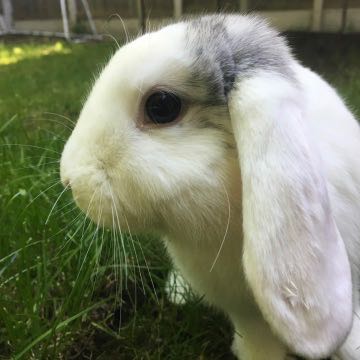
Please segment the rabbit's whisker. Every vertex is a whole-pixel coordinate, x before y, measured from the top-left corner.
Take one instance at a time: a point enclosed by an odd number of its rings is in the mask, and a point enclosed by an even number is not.
[[[117,246],[116,231],[115,216],[114,207],[115,205],[113,199],[112,202],[112,229],[111,233],[112,243],[111,241],[113,252],[114,275],[115,287],[115,295],[116,293],[114,306],[116,309],[117,303],[118,302],[120,298],[119,307],[120,305],[120,312],[119,310],[120,317],[119,322],[119,326],[118,331],[121,327],[121,316],[122,312],[121,305],[123,286],[123,281],[121,267],[121,256],[119,256],[119,267],[117,267]],[[118,274],[119,276],[119,281],[118,278]],[[119,288],[120,290],[120,295],[119,292]],[[120,279],[120,284],[119,282]]]
[[[76,278],[75,282],[75,284],[78,279],[82,271],[83,267],[85,263],[94,239],[95,235],[94,235],[90,241],[90,244],[87,244],[87,249],[85,255],[83,259]],[[87,209],[87,213],[84,219],[84,227],[85,226],[88,213],[89,213],[92,204],[92,200],[94,199],[96,193],[96,189],[93,194],[90,202]],[[81,248],[84,248],[84,243],[83,245],[85,231],[84,233],[84,228],[83,226],[83,231],[82,236],[80,240],[81,246]],[[86,229],[86,231],[90,228],[91,224],[91,219]],[[98,225],[97,228],[98,230]]]
[[[111,189],[110,188],[110,193],[113,201],[116,219],[118,230],[119,228],[119,233],[121,242],[121,246],[123,251],[125,263],[125,277],[127,280],[128,274],[126,269],[127,267],[127,255],[125,246],[124,241],[124,237],[121,228],[119,217],[115,201],[113,193]]]
[[[115,42],[118,49],[120,49],[120,47],[121,47],[119,43],[115,37],[114,35],[113,37],[113,35],[109,33],[106,33],[102,35],[105,36],[106,36],[110,38]]]
[[[142,254],[149,277],[151,284],[151,286],[153,290],[155,297],[157,303],[159,304],[159,300],[154,283],[149,266],[146,259],[144,252],[141,245],[139,247]],[[140,242],[138,238],[136,237],[137,239],[137,241],[140,245]]]
[[[59,163],[60,161],[59,157],[44,156],[43,154],[41,155],[35,155],[27,156],[22,159],[22,163],[23,162],[29,161],[35,159],[41,159],[39,160],[46,159],[57,160]],[[0,164],[3,166],[9,165],[9,162],[4,162],[6,163]]]
[[[77,243],[80,243],[80,248],[81,252],[86,247],[84,243],[85,234],[91,226],[91,220],[89,220],[89,222],[87,226],[86,227],[86,222],[88,218],[89,210],[90,212],[91,205],[96,193],[95,189],[91,198],[87,208],[86,214],[76,230],[75,233],[70,236],[68,241],[63,245],[66,246],[68,242],[72,240],[78,232],[82,229],[82,233],[80,238]],[[84,262],[87,258],[85,257],[81,265],[81,267],[79,262],[79,269],[78,274],[76,280],[79,278]],[[79,261],[81,261],[81,259],[79,256]],[[80,212],[80,214],[78,216],[82,214]]]
[[[70,201],[58,209],[53,212],[53,215],[57,214],[62,211],[66,208],[70,206],[71,205],[73,205],[71,209],[66,211],[62,213],[62,217],[63,216],[68,213],[76,209],[76,206],[73,200],[71,199]]]
[[[132,237],[130,229],[125,214],[123,214],[126,224],[128,231],[128,235],[127,240],[129,240],[132,246],[134,254],[130,257],[132,261],[131,262],[131,267],[129,268],[130,272],[133,270],[134,288],[134,312],[136,315],[137,309],[137,289],[138,287],[137,282],[137,278],[136,269],[134,266],[134,257],[137,264],[140,265],[138,259],[136,249],[134,245],[134,241]],[[144,282],[142,278],[141,270],[139,268],[138,270],[141,284],[143,289],[143,293],[145,294]],[[129,248],[131,254],[131,247],[130,249]]]
[[[127,30],[126,26],[122,18],[118,13],[113,13],[115,14],[112,14],[108,17],[107,22],[109,22],[112,18],[117,17],[120,21],[122,25],[124,32],[126,41],[126,45],[129,41],[129,34]]]
[[[64,143],[66,143],[67,139],[65,139],[62,137],[60,137],[58,133],[55,133],[55,132],[45,128],[43,128],[39,130],[41,131],[51,135],[53,138],[52,137],[53,143],[56,139],[56,141],[60,141]]]
[[[95,264],[93,274],[93,283],[92,294],[94,293],[95,289],[96,282],[100,267],[99,264],[102,248],[102,242],[100,242],[100,248],[98,245],[99,241],[98,234],[98,230],[97,232],[97,236],[95,244]],[[103,193],[101,188],[100,196],[99,207],[97,223],[99,228],[101,220],[102,214],[102,199]],[[104,233],[104,227],[102,227],[102,237]]]
[[[32,165],[16,168],[11,168],[12,171],[27,170],[31,169],[32,170],[45,170],[43,169],[39,169],[39,166],[41,165],[45,166],[43,165],[59,164],[59,160],[54,161],[44,162],[43,162],[40,164],[39,165],[35,164],[30,164]],[[59,171],[56,166],[51,169],[47,169],[47,170],[51,170],[51,173],[56,174],[54,173],[59,173]]]
[[[96,280],[96,273],[98,261],[98,245],[97,247],[98,241],[98,235],[100,227],[100,220],[102,215],[102,211],[101,204],[98,208],[98,213],[97,217],[96,228],[94,232],[93,233],[91,243],[89,244],[89,248],[93,247],[94,245],[94,251],[95,251],[93,259],[95,262],[94,270],[92,272],[92,278],[93,276],[92,283],[92,288],[90,292],[90,296],[92,296],[94,292],[95,288]]]
[[[120,279],[120,283],[116,282],[116,293],[119,294],[119,288],[120,290],[120,294],[119,299],[122,299],[122,295],[123,279],[125,280],[125,288],[128,289],[128,270],[127,255],[126,251],[121,251],[121,247],[123,243],[123,235],[119,226],[117,218],[117,210],[114,205],[115,224],[114,233],[114,241],[115,261],[115,265],[117,265],[115,269],[115,273],[118,279]],[[122,266],[118,266],[124,262],[124,275],[122,272]],[[119,329],[121,325],[121,321],[120,320]],[[121,244],[119,244],[119,239]]]
[[[1,144],[0,146],[5,147],[17,146],[21,147],[25,147],[39,149],[48,151],[53,152],[61,156],[61,153],[53,149],[43,147],[34,145],[26,144],[25,144],[7,143],[5,144]]]
[[[224,244],[225,240],[226,239],[230,223],[231,211],[231,209],[229,197],[228,193],[224,184],[222,184],[226,197],[228,208],[227,224],[226,225],[225,232],[218,251],[212,265],[210,269],[210,271],[211,273],[219,257]]]
[[[140,268],[140,264],[137,253],[134,240],[125,214],[124,215],[124,218],[126,223],[129,234],[130,239],[132,247],[134,252],[135,258],[138,268],[138,270],[142,286],[143,294],[146,294],[144,282],[142,275],[141,269]],[[139,246],[141,247],[141,245],[139,242]],[[133,273],[136,275],[136,272]],[[136,279],[136,276],[133,277]]]
[[[78,231],[81,229],[84,219],[79,222],[78,226],[73,234],[70,234],[69,231],[66,235],[69,237],[66,241],[59,249],[57,252],[57,255],[59,255],[67,246],[70,242],[71,241],[73,241]],[[59,231],[51,237],[49,239],[53,238],[54,237],[60,233],[64,231],[71,226],[78,220],[80,219],[78,218],[84,215],[80,212],[79,213],[65,228],[64,228]],[[75,206],[75,210],[77,209]]]
[[[70,185],[68,185],[70,184],[66,185],[57,198],[53,205],[45,222],[45,226],[47,224],[50,218],[53,211],[60,199],[63,194],[69,189]]]
[[[38,173],[29,174],[21,176],[16,177],[12,179],[13,184],[21,181],[27,179],[39,178],[39,180],[33,183],[31,187],[31,189],[35,188],[35,186],[42,183],[46,186],[53,178],[50,176],[54,175],[59,174],[58,170],[53,169],[53,170],[46,175],[47,179],[44,178],[44,174],[40,172]],[[60,180],[56,180],[58,184],[60,184]],[[26,167],[22,168],[19,169],[26,169]],[[30,169],[34,170],[34,167]]]
[[[57,124],[61,125],[65,128],[71,131],[74,129],[72,128],[63,122],[55,119],[43,118],[44,117],[39,117],[34,120],[35,121],[44,121]]]
[[[54,187],[60,184],[61,182],[60,180],[56,180],[55,182],[44,190],[43,190],[30,201],[24,209],[23,212],[37,200],[41,195],[45,195],[45,193]]]
[[[93,193],[93,194],[89,202],[85,215],[82,225],[82,234],[80,240],[82,246],[83,246],[82,241],[84,237],[85,232],[86,220],[88,219],[90,210],[91,208],[92,203],[95,197],[97,191],[95,189]],[[89,220],[89,223],[87,227],[86,226],[86,231],[88,230],[91,225],[91,220]]]
[[[86,261],[93,244],[96,237],[99,227],[98,224],[92,236],[89,244],[87,244],[87,249],[81,265],[76,279],[75,282],[76,282],[78,278],[82,271],[84,265]]]
[[[44,112],[44,114],[50,115],[54,115],[69,121],[71,124],[75,126],[76,123],[70,118],[64,115],[52,112]]]

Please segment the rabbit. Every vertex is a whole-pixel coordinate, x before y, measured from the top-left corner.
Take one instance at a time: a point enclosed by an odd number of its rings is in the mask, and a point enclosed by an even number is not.
[[[82,109],[76,125],[63,150],[60,166],[61,180],[72,192],[75,203],[94,221],[102,226],[112,227],[115,211],[117,227],[137,233],[155,232],[160,235],[174,266],[191,289],[208,303],[224,312],[234,325],[233,353],[240,360],[280,360],[293,354],[309,359],[332,358],[350,360],[360,359],[360,312],[359,289],[360,263],[360,131],[358,123],[334,89],[319,76],[299,63],[292,54],[284,38],[264,20],[253,15],[229,15],[209,15],[186,19],[141,36],[117,50],[97,79]]]

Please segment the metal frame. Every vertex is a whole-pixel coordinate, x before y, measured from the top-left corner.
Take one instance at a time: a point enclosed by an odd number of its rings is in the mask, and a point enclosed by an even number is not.
[[[71,34],[69,24],[68,11],[70,12],[71,21],[72,20],[76,19],[76,2],[72,0],[60,0],[61,15],[63,24],[63,32],[37,31],[18,31],[12,26],[13,22],[13,9],[11,0],[1,0],[4,13],[2,16],[0,13],[0,26],[3,30],[0,30],[0,36],[9,35],[41,36],[46,37],[64,38],[69,41],[73,40],[102,40],[104,36],[98,35],[94,20],[93,20],[89,5],[87,0],[81,0],[82,5],[84,8],[85,12],[92,34]],[[67,9],[67,1],[70,3],[69,9]]]

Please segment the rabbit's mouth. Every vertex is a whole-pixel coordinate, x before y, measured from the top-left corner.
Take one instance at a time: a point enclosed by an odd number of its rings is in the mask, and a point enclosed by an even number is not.
[[[75,174],[70,180],[62,175],[62,181],[65,187],[71,189],[73,199],[78,207],[88,218],[101,227],[116,229],[122,232],[143,232],[154,226],[154,216],[149,216],[150,213],[154,215],[154,211],[148,210],[148,202],[143,199],[138,199],[134,196],[134,192],[127,191],[118,184],[112,184],[111,180],[106,174],[101,175],[99,171],[92,172],[90,170],[85,173]]]
[[[112,222],[112,213],[116,213],[118,210],[113,204],[113,202],[108,192],[105,192],[106,184],[98,185],[93,185],[91,175],[74,178],[70,180],[61,180],[67,188],[71,189],[73,200],[81,211],[94,222],[102,227],[110,227]]]

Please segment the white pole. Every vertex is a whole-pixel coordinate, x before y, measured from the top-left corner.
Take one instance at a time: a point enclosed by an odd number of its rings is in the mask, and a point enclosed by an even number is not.
[[[138,18],[140,30],[142,34],[146,32],[145,12],[145,5],[144,0],[137,0],[136,2],[137,6]]]
[[[64,0],[60,0],[60,4],[62,16],[63,26],[64,34],[65,38],[69,40],[70,39],[69,24],[67,14],[66,5],[66,1]]]
[[[324,0],[314,0],[313,3],[313,7],[312,26],[312,31],[320,31],[322,27],[322,22],[323,4]]]
[[[183,1],[181,0],[173,0],[173,7],[174,11],[173,11],[175,20],[176,19],[178,19],[182,16],[183,8]]]
[[[348,11],[349,1],[347,0],[343,0],[342,8],[342,12],[340,28],[340,33],[344,33],[346,31],[347,25],[347,19]]]
[[[75,25],[77,21],[77,11],[76,0],[67,0],[67,4],[69,15],[69,21],[71,25]]]
[[[81,0],[89,23],[91,30],[94,35],[97,35],[97,30],[93,19],[91,13],[87,0]]]
[[[9,31],[13,29],[13,9],[12,5],[11,0],[2,0],[3,16],[3,20],[5,28],[5,30]]]
[[[2,15],[0,15],[0,26],[2,29],[2,30],[6,32],[7,29],[6,26],[4,19]]]

